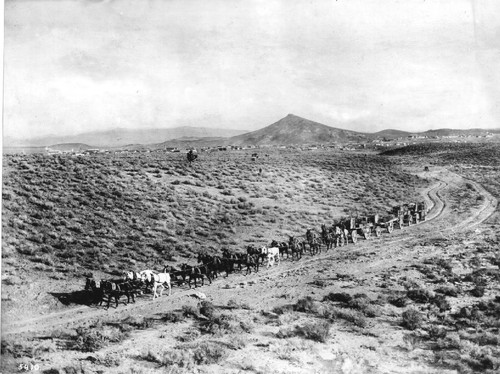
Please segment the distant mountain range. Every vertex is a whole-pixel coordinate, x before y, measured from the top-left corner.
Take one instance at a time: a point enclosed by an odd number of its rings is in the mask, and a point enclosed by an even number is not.
[[[83,143],[95,147],[118,147],[133,144],[156,144],[160,142],[178,138],[189,137],[201,138],[204,137],[225,137],[238,135],[249,132],[245,130],[225,129],[183,126],[181,127],[162,129],[158,128],[140,129],[125,129],[121,128],[105,131],[96,131],[70,136],[58,136],[54,135],[29,139],[17,139],[5,137],[4,142],[4,146],[10,147],[19,146],[29,146],[33,147],[48,146],[57,144],[74,143]]]
[[[22,146],[30,146],[34,147],[47,146],[56,149],[80,149],[97,147],[137,149],[142,148],[159,148],[176,147],[180,148],[228,145],[253,145],[257,146],[268,145],[288,145],[346,143],[365,143],[374,140],[406,138],[410,136],[444,137],[449,136],[483,136],[489,133],[500,134],[500,129],[485,130],[481,129],[458,130],[448,129],[429,130],[420,133],[389,129],[373,133],[364,133],[327,126],[289,113],[287,116],[272,124],[256,131],[248,132],[243,130],[191,127],[187,126],[167,129],[142,129],[138,130],[118,129],[100,132],[91,132],[73,136],[67,136],[59,137],[55,136],[32,139],[23,143],[8,138],[4,138],[4,147]],[[496,136],[495,141],[500,138]]]

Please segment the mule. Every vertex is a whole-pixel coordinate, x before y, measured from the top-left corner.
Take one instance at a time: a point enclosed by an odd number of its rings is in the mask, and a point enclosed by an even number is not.
[[[118,306],[120,297],[123,295],[127,296],[127,302],[126,304],[130,303],[130,299],[132,298],[132,302],[135,303],[135,289],[130,281],[113,281],[105,280],[100,282],[103,289],[104,295],[108,295],[107,309],[109,309],[111,302],[114,297],[115,301],[115,308],[119,307]]]
[[[90,304],[97,304],[98,306],[102,305],[104,297],[104,290],[101,286],[101,281],[97,281],[93,278],[87,277],[86,280],[85,291],[91,292],[90,293]]]
[[[255,272],[259,272],[259,265],[260,263],[259,256],[255,254],[244,254],[245,258],[245,262],[246,268],[247,270],[245,275],[247,275],[251,274],[252,268],[253,268]]]
[[[288,245],[290,249],[292,258],[292,260],[296,259],[298,260],[302,258],[303,252],[303,243],[297,238],[293,236],[290,236]]]
[[[321,227],[322,233],[321,231],[321,236],[324,244],[325,244],[327,252],[333,245],[334,241],[334,236],[331,228],[329,228],[325,225],[323,224]]]
[[[262,253],[265,253],[267,257],[268,262],[266,268],[269,268],[269,266],[273,266],[275,261],[277,261],[278,265],[280,264],[280,257],[279,248],[277,247],[270,247],[268,248],[265,246],[261,248]]]
[[[140,272],[141,276],[141,279],[149,284],[152,284],[153,288],[153,301],[157,297],[161,297],[166,284],[168,288],[169,296],[171,295],[171,281],[170,274],[166,273],[157,273],[151,270],[145,270]],[[157,287],[161,287],[160,293],[158,296],[157,291]]]

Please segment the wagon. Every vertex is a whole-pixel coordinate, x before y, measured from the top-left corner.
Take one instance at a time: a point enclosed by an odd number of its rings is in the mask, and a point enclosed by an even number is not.
[[[401,205],[393,207],[392,213],[401,220],[402,218],[402,224],[399,226],[405,225],[410,226],[414,224],[418,224],[421,221],[426,221],[427,208],[425,202],[420,202],[418,203],[413,203]]]
[[[395,225],[400,225],[400,219],[391,215],[390,216],[380,217],[377,213],[376,215],[357,217],[354,221],[354,227],[357,233],[361,235],[366,239],[369,239],[373,235],[380,237],[385,228],[390,234],[393,230]]]
[[[363,235],[367,240],[371,235],[372,231],[374,227],[373,220],[371,220],[367,217],[351,217],[345,218],[340,220],[340,226],[347,230],[348,235],[346,239],[347,243],[349,236],[353,243],[357,243],[358,235]]]
[[[392,233],[395,227],[401,229],[403,224],[402,216],[397,216],[393,214],[389,214],[387,215],[378,219],[377,225],[380,229],[381,230],[386,229],[388,233]]]

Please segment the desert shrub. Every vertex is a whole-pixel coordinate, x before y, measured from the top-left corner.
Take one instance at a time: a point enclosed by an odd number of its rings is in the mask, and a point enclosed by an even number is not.
[[[412,289],[407,291],[407,297],[412,300],[418,303],[427,303],[434,297],[433,293],[427,290],[420,288],[416,289]]]
[[[437,295],[431,299],[431,303],[438,307],[438,309],[442,312],[446,311],[451,309],[451,306],[444,296],[440,295]]]
[[[380,311],[378,307],[372,304],[371,300],[364,296],[359,296],[361,297],[356,297],[354,298],[349,302],[347,304],[348,307],[358,310],[366,316],[372,318],[380,315]]]
[[[294,328],[280,329],[276,335],[276,337],[284,339],[290,337],[299,336],[308,339],[325,343],[330,335],[330,331],[331,323],[327,321],[320,321],[315,323],[308,323],[302,326],[295,326]]]
[[[100,365],[102,365],[109,368],[118,366],[120,365],[122,361],[122,357],[121,357],[117,354],[108,353],[103,355],[98,355],[96,358],[96,363]]]
[[[209,318],[212,318],[214,315],[215,311],[215,307],[211,302],[207,301],[203,301],[198,304],[198,306],[199,312],[203,315]]]
[[[477,286],[471,290],[470,293],[472,296],[477,297],[483,297],[485,292],[485,287],[481,286]]]
[[[314,300],[309,296],[306,297],[298,300],[296,304],[293,306],[293,310],[296,311],[308,313],[317,313],[318,309],[314,302]]]
[[[422,325],[422,317],[419,311],[415,309],[411,308],[408,308],[402,315],[402,326],[410,330],[414,330],[420,328]]]
[[[148,352],[140,357],[143,360],[160,364],[161,366],[165,366],[169,368],[169,372],[175,372],[174,369],[179,368],[188,369],[186,370],[192,369],[195,365],[192,352],[188,350],[184,350],[174,349],[175,350],[168,349],[156,351],[150,349]]]
[[[364,328],[368,325],[367,321],[364,315],[360,312],[356,310],[340,308],[336,307],[330,307],[323,312],[323,317],[324,317],[330,320],[341,319],[348,321],[359,327]]]
[[[403,342],[405,343],[406,347],[409,351],[413,351],[420,343],[422,340],[421,336],[417,334],[413,333],[408,333],[403,335]]]
[[[458,295],[458,291],[456,287],[454,286],[445,286],[435,289],[435,292],[438,293],[442,294],[446,296],[457,297]]]
[[[130,326],[136,329],[145,329],[150,328],[152,327],[154,323],[154,319],[150,318],[146,318],[142,316],[130,316],[122,320],[122,328],[127,328],[125,327]]]
[[[402,297],[396,297],[392,296],[388,298],[388,302],[393,305],[400,308],[405,307],[406,307],[410,299],[404,296]]]
[[[352,296],[348,294],[343,292],[344,293],[330,293],[324,297],[324,300],[327,301],[340,302],[344,303],[348,303],[352,300]]]
[[[182,342],[191,342],[199,338],[201,335],[200,331],[197,329],[192,328],[185,331],[183,335],[178,336],[176,339]]]
[[[224,314],[214,315],[210,316],[207,321],[203,321],[200,327],[203,332],[206,333],[222,335],[224,334],[236,332],[237,330],[230,315]]]
[[[167,322],[177,323],[178,322],[182,322],[186,319],[186,315],[180,312],[168,312],[162,317],[162,321]]]
[[[248,310],[252,308],[247,304],[245,303],[237,303],[234,299],[230,299],[227,304],[227,307],[231,309],[244,309]]]
[[[427,328],[428,335],[431,340],[445,339],[447,334],[447,330],[445,328],[433,325],[432,325]]]
[[[99,321],[99,322],[92,326],[88,327],[81,327],[76,330],[77,335],[72,344],[70,344],[71,348],[77,350],[85,352],[96,352],[110,343],[117,343],[125,339],[128,335],[128,333],[115,326],[106,325]]]
[[[227,350],[217,344],[211,343],[203,342],[194,350],[193,354],[193,358],[196,364],[200,365],[201,364],[217,364],[228,355]]]
[[[326,342],[330,334],[330,330],[331,324],[327,321],[322,321],[315,323],[310,323],[300,327],[295,328],[299,334],[305,338],[323,343]]]
[[[189,305],[183,305],[182,308],[182,314],[187,317],[198,317],[199,315],[199,309],[193,306]]]
[[[311,284],[317,286],[321,288],[323,288],[327,286],[327,282],[323,280],[319,279],[315,279]]]
[[[462,340],[468,340],[473,342],[481,346],[489,345],[494,346],[500,346],[500,334],[498,333],[484,332],[480,333],[470,334],[466,332],[461,331],[459,334]]]
[[[278,306],[273,308],[272,312],[276,314],[281,315],[285,313],[290,312],[294,310],[294,306],[292,305],[284,305],[282,306]]]

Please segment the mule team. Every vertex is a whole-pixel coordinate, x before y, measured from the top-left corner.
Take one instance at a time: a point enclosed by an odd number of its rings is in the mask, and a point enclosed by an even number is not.
[[[304,253],[309,252],[312,256],[321,252],[321,248],[324,244],[327,250],[347,243],[347,234],[337,226],[327,227],[323,224],[321,236],[309,228],[303,237],[290,236],[288,242],[278,242],[273,240],[269,247],[265,246],[258,248],[252,245],[247,247],[246,253],[231,252],[227,249],[223,250],[221,256],[201,253],[197,256],[198,264],[194,266],[183,263],[179,269],[168,265],[160,272],[145,270],[139,272],[131,271],[125,273],[122,279],[116,280],[96,280],[92,278],[86,278],[85,290],[90,292],[90,300],[92,304],[102,305],[106,298],[108,309],[113,299],[117,307],[121,296],[127,296],[127,303],[135,302],[135,295],[151,290],[153,294],[153,299],[161,296],[164,288],[168,288],[169,297],[171,293],[171,283],[175,282],[179,285],[188,283],[190,289],[193,282],[196,288],[199,280],[203,286],[206,278],[211,285],[213,279],[224,273],[226,277],[233,272],[246,270],[246,275],[251,274],[252,270],[258,272],[260,267],[267,259],[267,268],[277,263],[286,255],[287,259],[297,260],[301,259]],[[159,287],[161,293],[157,293]]]

